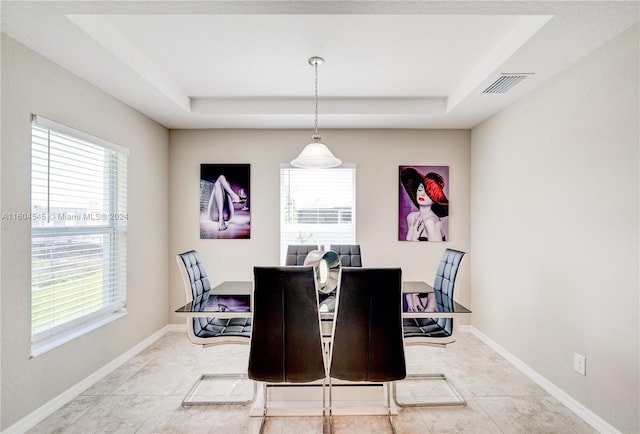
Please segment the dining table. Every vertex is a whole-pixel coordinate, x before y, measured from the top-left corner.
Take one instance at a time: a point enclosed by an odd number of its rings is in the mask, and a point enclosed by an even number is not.
[[[209,317],[214,316],[223,318],[244,317],[251,315],[251,296],[253,289],[253,281],[223,281],[212,288],[210,292],[199,302],[189,302],[174,311],[177,316],[190,318],[197,317]],[[463,305],[447,296],[443,296],[441,302],[426,303],[426,309],[410,311],[405,308],[402,314],[403,318],[458,318],[469,315],[473,312]],[[433,298],[434,292],[433,287],[424,281],[402,281],[402,293],[404,298],[408,294],[418,294]],[[323,319],[332,318],[334,312],[330,309],[324,309],[320,308],[320,312]]]
[[[216,285],[201,300],[187,303],[174,311],[176,316],[188,318],[203,317],[212,317],[227,318],[251,316],[253,281],[222,281]],[[408,296],[417,295],[426,300],[435,295],[432,285],[422,281],[403,281],[402,285],[403,309],[402,318],[459,318],[471,314],[471,310],[456,301],[445,296],[425,303],[419,309],[409,310],[404,300]],[[384,389],[381,384],[353,385],[346,385],[338,388],[337,403],[341,399],[349,404],[344,406],[344,411],[338,406],[333,412],[337,415],[361,414],[376,415],[386,414],[386,410],[375,403],[384,400]],[[282,388],[277,395],[281,401],[281,405],[270,409],[271,415],[294,416],[316,415],[315,411],[299,404],[318,394],[318,387],[311,386],[307,387],[299,387],[288,389]],[[334,311],[330,308],[320,306],[321,330],[326,346],[330,345],[333,323]],[[249,413],[254,416],[261,416],[261,403],[256,401]],[[355,407],[357,413],[352,413]]]
[[[209,292],[204,294],[202,299],[189,302],[174,311],[177,316],[190,318],[197,317],[209,317],[214,316],[223,318],[246,317],[251,315],[251,297],[253,285],[252,281],[224,281],[213,287]]]

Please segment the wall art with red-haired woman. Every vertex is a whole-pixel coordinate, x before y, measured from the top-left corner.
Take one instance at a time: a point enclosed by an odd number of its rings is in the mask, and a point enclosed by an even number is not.
[[[448,229],[449,201],[448,197],[449,185],[449,166],[399,166],[399,207],[398,240],[405,241],[445,241],[449,239]]]

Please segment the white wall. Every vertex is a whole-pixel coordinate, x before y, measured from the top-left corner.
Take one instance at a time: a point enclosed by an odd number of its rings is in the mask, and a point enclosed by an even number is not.
[[[167,309],[168,205],[168,133],[166,129],[2,34],[2,80],[1,181],[2,213],[30,212],[30,115],[35,113],[129,148],[128,315],[73,341],[35,358],[30,359],[30,221],[3,220],[1,228],[1,325],[2,337],[1,374],[2,418],[0,429],[6,428],[80,381],[166,325],[168,320]]]
[[[473,325],[622,432],[639,432],[639,267],[639,119],[638,29],[637,25],[563,73],[549,84],[472,130],[472,221]],[[574,351],[587,356],[587,376],[583,377],[573,370]]]
[[[364,266],[402,266],[404,279],[432,281],[438,261],[446,246],[469,252],[469,202],[470,132],[459,130],[330,130],[321,132],[324,141],[336,155],[346,163],[355,163],[357,171],[356,238],[361,246]],[[292,160],[310,140],[311,130],[175,130],[170,132],[170,198],[170,255],[196,248],[200,252],[214,285],[225,280],[252,280],[253,265],[279,265],[279,166]],[[397,234],[398,195],[399,188],[398,166],[407,164],[420,165],[450,165],[450,241],[442,243],[432,242],[399,242]],[[201,163],[251,163],[251,207],[252,231],[250,240],[200,240],[199,235],[199,172]],[[185,294],[175,262],[171,257],[169,312],[185,303]],[[470,303],[469,285],[464,280],[456,295],[464,303]],[[184,322],[173,315],[171,322]]]

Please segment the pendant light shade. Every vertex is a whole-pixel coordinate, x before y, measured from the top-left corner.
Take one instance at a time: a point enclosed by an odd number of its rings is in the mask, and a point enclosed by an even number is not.
[[[312,142],[305,146],[305,147],[297,158],[291,161],[291,166],[302,168],[330,168],[338,166],[342,164],[341,160],[335,157],[328,148],[328,147],[321,142],[319,136],[314,136]]]
[[[342,164],[342,161],[333,155],[326,145],[321,142],[321,138],[318,133],[318,65],[323,63],[324,59],[320,57],[310,57],[309,64],[314,66],[315,72],[315,128],[312,138],[312,142],[306,145],[298,157],[291,161],[291,166],[302,168],[311,168],[315,169],[336,167]]]

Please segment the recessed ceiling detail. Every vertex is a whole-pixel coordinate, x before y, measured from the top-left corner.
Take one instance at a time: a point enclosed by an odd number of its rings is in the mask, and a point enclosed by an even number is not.
[[[249,1],[215,2],[184,0],[177,2],[37,2],[2,0],[1,26],[2,32],[168,128],[309,128],[313,126],[313,74],[305,60],[316,55],[325,58],[319,92],[322,128],[470,128],[490,117],[638,21],[640,3],[624,1],[520,2],[465,0],[451,2],[347,1],[261,2]],[[503,71],[536,71],[528,79],[497,98],[487,98],[483,91]],[[509,76],[491,91],[503,91],[517,79]]]

